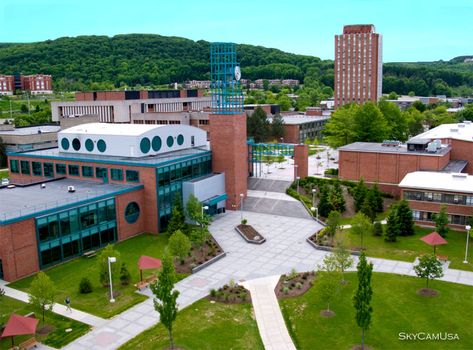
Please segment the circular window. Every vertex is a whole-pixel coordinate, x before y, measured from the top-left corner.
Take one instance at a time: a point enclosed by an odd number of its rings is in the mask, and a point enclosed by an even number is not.
[[[146,137],[142,139],[140,143],[140,148],[142,153],[148,153],[150,150],[150,146],[151,146],[149,138]]]
[[[81,143],[79,139],[78,138],[74,138],[72,142],[72,146],[74,150],[78,151],[81,147]]]
[[[181,134],[179,134],[177,138],[177,141],[178,145],[182,145],[184,142],[184,136]]]
[[[68,150],[70,146],[69,140],[66,138],[62,138],[61,143],[61,145],[64,150]]]
[[[161,138],[158,136],[154,136],[152,140],[152,146],[153,150],[157,152],[158,151],[160,150],[162,143]]]
[[[100,139],[101,140],[98,140],[97,144],[97,148],[101,153],[105,152],[106,148],[106,144],[104,140]]]
[[[87,139],[85,143],[85,148],[86,146],[87,151],[92,152],[94,148],[94,144],[92,140],[91,139]]]
[[[136,222],[138,220],[140,213],[140,209],[139,205],[135,202],[129,202],[125,209],[125,218],[127,222],[131,224]]]
[[[168,147],[172,147],[174,142],[174,138],[172,136],[168,136],[167,139],[167,141],[166,142]]]

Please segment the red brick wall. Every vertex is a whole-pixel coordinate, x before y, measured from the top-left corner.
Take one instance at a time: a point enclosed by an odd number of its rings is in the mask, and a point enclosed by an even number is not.
[[[240,193],[247,195],[248,157],[248,152],[246,140],[247,135],[246,130],[246,113],[236,115],[223,115],[209,114],[210,126],[210,133],[212,152],[212,164],[214,172],[221,172],[225,173],[225,187],[228,198],[226,204],[227,209],[231,210],[233,202],[235,197],[239,197]]]
[[[0,226],[0,257],[3,265],[4,279],[8,281],[12,281],[32,274],[39,271],[39,264],[36,237],[35,223],[33,218],[8,225],[4,225]]]
[[[308,146],[306,145],[295,145],[294,148],[294,165],[297,165],[297,176],[296,173],[296,169],[294,169],[294,175],[295,179],[298,176],[302,179],[308,176]]]
[[[452,147],[451,156],[451,160],[465,160],[469,162],[466,168],[466,172],[471,175],[473,175],[473,142],[465,141],[458,140],[452,139],[450,143]]]
[[[299,125],[286,125],[285,123],[284,128],[284,142],[286,143],[290,143],[299,144],[300,140]]]
[[[116,205],[118,240],[120,241],[131,237],[141,233],[145,231],[144,229],[146,221],[148,217],[145,213],[146,203],[144,199],[145,195],[144,193],[144,189],[135,191],[123,194],[116,197]],[[136,202],[140,208],[140,215],[138,219],[135,223],[131,224],[126,221],[125,216],[125,212],[126,206],[131,202]]]

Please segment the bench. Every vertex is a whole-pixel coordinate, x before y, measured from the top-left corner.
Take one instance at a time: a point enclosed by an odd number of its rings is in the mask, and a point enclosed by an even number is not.
[[[154,282],[157,278],[156,274],[154,274],[144,280],[146,281],[146,282],[150,284]]]
[[[136,282],[135,287],[140,291],[148,287],[149,283],[145,281],[141,281],[137,283]]]
[[[82,255],[87,258],[95,257],[97,253],[95,253],[97,252],[93,250],[91,251],[86,252]]]
[[[35,313],[33,312],[31,312],[25,315],[24,316],[24,317],[35,318],[36,318],[35,315]]]
[[[437,254],[437,259],[442,262],[447,262],[448,260],[448,256],[438,255]]]
[[[28,350],[32,348],[37,346],[38,344],[38,343],[35,338],[36,337],[33,337],[29,339],[21,343],[20,342],[19,348],[23,350]]]

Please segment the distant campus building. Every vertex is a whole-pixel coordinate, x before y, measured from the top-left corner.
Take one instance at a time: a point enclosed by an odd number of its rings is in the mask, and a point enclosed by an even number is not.
[[[335,36],[334,86],[334,90],[335,108],[350,103],[357,103],[361,104],[367,101],[371,101],[375,102],[382,96],[382,35],[375,33],[375,25],[346,25],[343,30],[343,34]]]
[[[13,95],[16,90],[27,91],[34,95],[37,94],[53,94],[52,79],[51,75],[37,74],[33,75],[0,75],[0,95]]]
[[[339,148],[339,175],[340,179],[357,181],[362,178],[368,183],[378,183],[383,190],[398,195],[407,200],[414,211],[415,220],[421,225],[432,225],[432,213],[438,213],[442,204],[447,205],[447,211],[452,227],[463,228],[469,217],[473,216],[472,178],[473,172],[473,124],[469,121],[456,124],[444,124],[414,137],[403,144],[396,142],[373,143],[357,142]]]

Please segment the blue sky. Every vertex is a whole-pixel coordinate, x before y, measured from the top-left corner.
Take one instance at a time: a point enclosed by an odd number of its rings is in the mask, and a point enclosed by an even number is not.
[[[0,0],[0,42],[31,42],[67,36],[90,35],[110,35],[129,33],[151,33],[184,37],[195,40],[228,41],[273,47],[290,52],[316,56],[326,59],[333,59],[333,36],[341,32],[344,24],[372,23],[383,36],[383,54],[385,62],[447,60],[460,55],[473,55],[473,0],[323,0],[233,0],[125,0]]]

